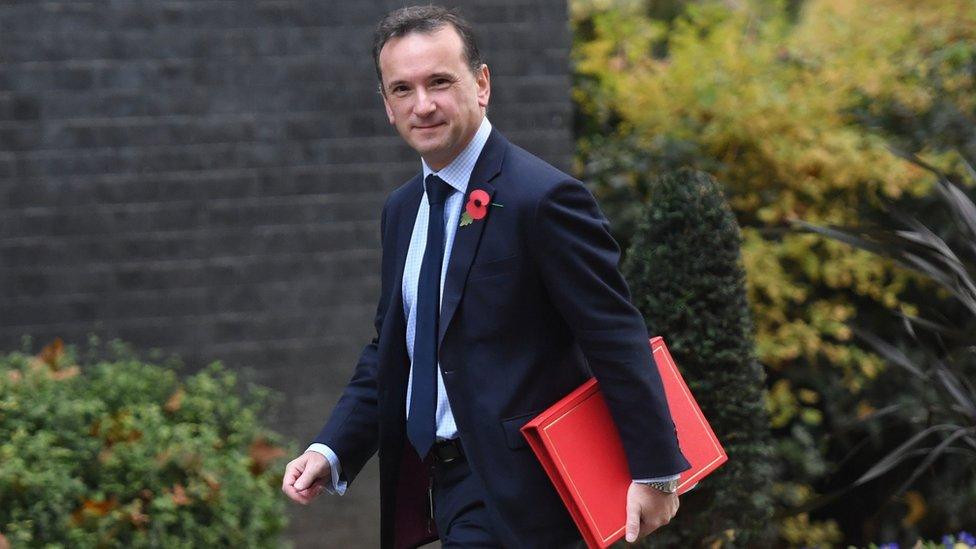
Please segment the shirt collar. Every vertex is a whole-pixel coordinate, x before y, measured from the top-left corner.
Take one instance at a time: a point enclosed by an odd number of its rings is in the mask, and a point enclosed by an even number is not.
[[[469,143],[456,158],[438,172],[434,172],[421,157],[424,180],[429,174],[435,174],[459,192],[465,193],[473,170],[477,160],[493,128],[487,118],[484,116],[478,130]]]

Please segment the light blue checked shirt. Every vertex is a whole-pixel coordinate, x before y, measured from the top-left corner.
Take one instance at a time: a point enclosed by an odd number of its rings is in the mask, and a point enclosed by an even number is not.
[[[422,165],[424,181],[432,172],[456,190],[446,198],[444,209],[445,235],[444,253],[440,279],[440,296],[442,297],[455,234],[459,224],[462,206],[472,171],[490,134],[492,127],[486,116],[471,141],[454,160],[438,172],[433,172],[422,158]],[[416,332],[416,304],[420,272],[426,245],[429,216],[429,204],[425,190],[417,213],[405,264],[402,289],[403,295],[404,314],[407,319],[406,334],[407,347],[411,362],[406,397],[407,416],[409,417],[412,390],[414,341]],[[436,437],[439,441],[457,438],[457,427],[447,396],[440,368],[438,363],[437,378],[437,404],[435,413]]]
[[[472,171],[491,132],[492,127],[486,116],[471,141],[454,160],[438,172],[434,172],[422,158],[423,179],[433,173],[451,186],[455,191],[446,198],[444,210],[445,232],[444,251],[440,281],[440,295],[442,296],[455,234],[459,224],[462,206]],[[422,261],[426,247],[426,239],[429,217],[429,205],[425,191],[419,205],[405,263],[402,284],[404,314],[407,320],[406,341],[411,364],[406,395],[406,409],[409,416],[412,389],[414,342],[416,330],[416,304],[419,278]],[[441,372],[438,365],[438,381],[437,404],[435,415],[437,440],[447,440],[457,437],[457,427],[447,396]],[[315,451],[325,455],[331,466],[332,486],[327,488],[331,492],[343,495],[348,483],[339,479],[341,470],[338,456],[326,445],[314,442],[306,451]],[[679,475],[652,479],[642,479],[637,482],[667,481],[677,479]]]
[[[459,223],[463,201],[471,174],[492,129],[486,116],[471,141],[454,160],[438,172],[434,172],[422,158],[423,179],[434,173],[456,190],[446,198],[444,210],[445,240],[440,281],[440,294],[443,294],[444,284],[453,246],[454,237]],[[425,190],[419,205],[403,272],[402,287],[404,315],[407,320],[406,333],[407,348],[411,363],[406,396],[406,409],[409,416],[412,389],[414,342],[416,330],[416,304],[420,271],[425,250],[429,216],[429,204]],[[435,414],[437,440],[457,438],[457,429],[444,386],[442,375],[438,366],[438,379],[437,404]],[[326,445],[314,443],[308,449],[321,453],[330,461],[333,482],[332,491],[341,495],[346,491],[347,482],[340,480],[340,463],[337,455]]]

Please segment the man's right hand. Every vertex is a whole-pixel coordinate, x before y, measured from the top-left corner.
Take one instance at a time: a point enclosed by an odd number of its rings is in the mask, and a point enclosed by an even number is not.
[[[313,451],[308,451],[287,464],[283,479],[282,490],[289,498],[304,505],[311,501],[325,490],[325,486],[331,483],[331,468],[327,459],[320,453]]]

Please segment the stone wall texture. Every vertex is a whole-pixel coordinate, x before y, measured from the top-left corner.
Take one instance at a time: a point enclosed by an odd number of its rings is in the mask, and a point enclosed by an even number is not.
[[[402,3],[373,1],[246,0],[5,1],[0,2],[0,352],[20,348],[22,335],[32,334],[37,346],[57,336],[81,345],[91,333],[181,355],[190,370],[217,359],[286,396],[269,417],[272,426],[304,445],[318,431],[352,371],[361,348],[372,337],[372,318],[379,289],[379,213],[386,194],[419,170],[419,160],[386,123],[369,53],[372,28],[383,14]],[[572,153],[568,23],[566,0],[485,0],[454,2],[474,24],[494,79],[490,118],[510,139],[566,170]],[[325,496],[309,507],[288,506],[292,524],[287,535],[299,547],[372,547],[378,545],[378,492],[375,459],[345,497]]]

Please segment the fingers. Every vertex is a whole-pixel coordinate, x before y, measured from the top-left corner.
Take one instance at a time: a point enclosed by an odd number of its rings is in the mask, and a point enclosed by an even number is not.
[[[626,523],[626,530],[625,537],[627,542],[632,543],[636,541],[640,532],[641,520],[641,509],[640,505],[632,501],[628,501]]]
[[[300,466],[297,459],[287,463],[282,482],[282,490],[287,494],[289,493],[289,489],[292,488],[294,483],[301,474],[303,467]]]
[[[306,453],[287,464],[282,483],[282,491],[292,500],[302,504],[307,504],[324,491],[326,485],[322,477],[332,474],[327,461],[323,459],[318,460]]]
[[[679,502],[677,495],[664,493],[652,488],[635,483],[628,494],[627,511],[625,530],[625,538],[627,542],[633,543],[645,537],[671,521],[677,513]]]
[[[641,517],[639,532],[636,539],[641,539],[649,535],[658,529],[669,524],[675,513],[668,510],[661,509],[661,512],[653,513],[648,513]]]
[[[670,520],[665,517],[658,516],[642,521],[639,538],[643,538],[652,533],[662,526],[666,525]]]
[[[649,530],[644,535],[649,534],[659,528],[667,525],[676,516],[679,504],[679,498],[675,495],[668,495],[658,511],[650,518],[647,521]]]
[[[304,490],[295,490],[298,497],[296,501],[303,504],[306,504],[310,502],[322,493],[325,489],[325,484],[321,479],[317,479],[311,486]]]
[[[304,500],[306,496],[298,492],[294,486],[295,481],[300,477],[304,468],[304,463],[301,457],[288,463],[283,477],[282,486],[282,491],[291,499],[300,503],[306,503]]]
[[[324,491],[324,484],[317,482],[317,483],[305,490],[300,491],[296,490],[292,487],[288,487],[285,491],[286,495],[291,499],[296,502],[304,505],[309,503]]]
[[[300,492],[305,490],[310,487],[316,480],[318,471],[310,464],[306,464],[305,468],[299,477],[294,483],[294,489]]]

